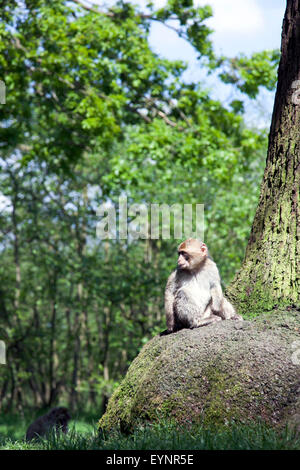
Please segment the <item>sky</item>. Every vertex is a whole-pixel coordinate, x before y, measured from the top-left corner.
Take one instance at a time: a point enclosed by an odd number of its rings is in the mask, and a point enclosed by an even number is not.
[[[267,49],[280,48],[282,23],[286,5],[286,0],[194,0],[195,6],[211,5],[213,9],[213,17],[207,21],[207,25],[214,30],[211,37],[216,53],[232,57],[240,53],[249,54]],[[154,52],[171,60],[182,60],[188,63],[188,69],[185,73],[184,78],[187,82],[204,82],[205,86],[211,89],[211,96],[215,99],[219,99],[225,104],[242,97],[238,92],[233,92],[232,87],[221,83],[213,76],[208,78],[204,76],[197,62],[197,52],[183,39],[178,37],[176,33],[157,22],[152,22],[149,41]],[[263,90],[255,103],[246,99],[246,120],[248,124],[260,127],[268,127],[274,100],[274,93]],[[91,0],[88,4],[109,5],[114,4],[115,0]],[[148,0],[134,0],[133,3],[144,9]],[[166,0],[152,0],[158,8],[165,5]]]
[[[207,25],[214,30],[211,37],[216,53],[232,57],[240,53],[249,55],[260,50],[280,48],[282,23],[286,5],[286,0],[195,0],[193,4],[201,6],[208,4],[212,6],[214,16],[207,21]],[[225,105],[230,103],[234,99],[241,99],[242,95],[231,87],[220,82],[215,76],[205,78],[197,62],[197,55],[192,46],[183,39],[179,38],[175,32],[154,21],[151,28],[150,41],[152,49],[157,53],[169,59],[182,59],[190,64],[184,77],[186,81],[203,82],[211,91],[212,98],[221,100]],[[245,119],[248,124],[263,128],[268,127],[273,107],[274,93],[262,90],[256,102],[244,98],[246,112]],[[155,0],[156,5],[164,6],[165,0]],[[143,5],[144,0],[134,2]]]
[[[215,31],[212,36],[216,52],[221,52],[228,56],[233,56],[240,52],[248,54],[265,49],[272,49],[280,47],[281,34],[281,28],[286,4],[285,0],[195,0],[195,5],[203,6],[207,4],[212,5],[214,16],[206,22]],[[169,30],[159,23],[153,23],[151,30],[150,41],[152,46],[155,51],[170,59],[181,59],[189,61],[194,61],[195,55],[192,47],[187,44],[184,40],[176,37],[176,33]],[[165,0],[155,0],[155,4],[162,6],[165,4]],[[145,4],[144,0],[136,0],[134,3],[141,5]]]
[[[213,11],[213,17],[207,20],[207,24],[214,30],[212,37],[216,52],[222,53],[228,56],[233,56],[240,52],[248,54],[259,50],[280,48],[281,28],[286,4],[286,0],[194,0],[194,6],[212,5]],[[196,55],[192,47],[185,40],[178,37],[174,32],[157,22],[153,22],[151,28],[150,43],[154,51],[169,59],[181,59],[192,63],[195,59]],[[109,6],[115,4],[115,0],[81,0],[83,4],[99,4],[101,11],[101,5]],[[147,0],[134,0],[131,2],[146,10]],[[166,0],[152,0],[157,8],[164,7]]]

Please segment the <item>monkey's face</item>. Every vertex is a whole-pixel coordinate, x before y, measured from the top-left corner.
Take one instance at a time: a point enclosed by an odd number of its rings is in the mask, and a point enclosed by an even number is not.
[[[178,251],[178,259],[177,264],[178,268],[183,270],[185,269],[189,269],[190,267],[190,255],[184,251]]]
[[[52,410],[51,415],[51,416],[55,421],[56,422],[60,424],[66,424],[71,418],[71,417],[67,409],[68,408],[60,407]]]
[[[71,417],[67,409],[62,409],[59,416],[59,421],[63,424],[68,422],[71,418]]]
[[[194,239],[189,239],[182,243],[181,243],[178,249],[178,260],[177,265],[179,270],[190,270],[188,271],[196,270],[202,262],[207,256],[207,248],[204,243]]]

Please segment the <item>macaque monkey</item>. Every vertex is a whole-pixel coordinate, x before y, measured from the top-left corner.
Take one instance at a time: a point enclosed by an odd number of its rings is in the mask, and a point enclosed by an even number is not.
[[[242,317],[236,313],[234,308],[230,303],[223,295],[220,277],[218,269],[216,265],[209,255],[207,247],[203,242],[190,238],[179,245],[178,250],[178,256],[177,269],[169,276],[165,291],[165,307],[167,327],[167,332],[170,333],[185,328],[194,328],[207,325],[219,321],[229,319],[242,320]]]
[[[68,422],[71,418],[67,408],[63,407],[58,407],[52,409],[46,414],[36,419],[28,428],[26,434],[26,440],[29,441],[41,437],[45,436],[54,429],[57,431],[61,431],[67,434],[68,428]]]

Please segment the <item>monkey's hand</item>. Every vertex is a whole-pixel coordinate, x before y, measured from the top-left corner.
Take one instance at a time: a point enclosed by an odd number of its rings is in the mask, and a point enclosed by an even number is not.
[[[243,319],[243,318],[240,314],[234,313],[236,314],[232,317],[230,318],[233,320],[245,321]]]
[[[224,297],[223,298],[223,310],[225,318],[226,319],[238,320],[243,321],[243,319],[235,310],[232,304]]]

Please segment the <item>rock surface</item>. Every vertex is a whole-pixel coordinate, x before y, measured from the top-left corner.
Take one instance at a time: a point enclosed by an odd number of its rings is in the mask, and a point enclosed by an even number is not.
[[[295,310],[287,312],[274,312],[249,321],[224,321],[204,327],[192,330],[185,329],[166,336],[156,336],[146,344],[131,365],[124,379],[109,401],[107,410],[100,420],[100,428],[106,431],[118,428],[126,432],[131,432],[139,422],[151,422],[161,417],[172,418],[181,424],[198,423],[205,425],[223,425],[232,422],[254,422],[259,418],[269,424],[282,425],[288,422],[297,423],[300,412],[300,313]]]

